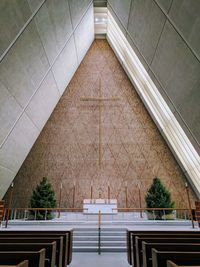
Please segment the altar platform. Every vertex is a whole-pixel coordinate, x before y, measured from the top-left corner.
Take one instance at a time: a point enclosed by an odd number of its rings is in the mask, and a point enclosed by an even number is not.
[[[85,199],[83,202],[84,215],[85,214],[98,214],[100,210],[101,214],[117,214],[117,200],[115,199]]]

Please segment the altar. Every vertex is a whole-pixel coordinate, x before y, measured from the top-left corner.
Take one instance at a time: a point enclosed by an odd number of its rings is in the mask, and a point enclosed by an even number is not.
[[[84,215],[85,214],[98,214],[98,213],[100,210],[102,214],[116,214],[117,212],[117,200],[115,199],[85,199],[83,202]]]

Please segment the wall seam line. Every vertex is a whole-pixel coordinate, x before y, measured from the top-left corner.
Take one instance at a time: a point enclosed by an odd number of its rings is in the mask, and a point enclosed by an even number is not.
[[[74,33],[75,32],[72,32],[67,40],[61,50],[55,58],[53,62],[47,70],[40,82],[38,86],[32,95],[27,103],[23,108],[21,113],[15,122],[12,127],[9,131],[8,133],[3,140],[0,145],[0,149],[1,149],[6,141],[7,140],[14,129],[16,125],[24,113],[32,99],[37,92],[41,86],[46,77],[51,70],[55,63],[57,59],[60,55],[66,46],[68,42]],[[91,2],[87,8],[86,12],[84,12],[84,17],[87,12],[90,6],[91,6]],[[77,26],[81,23],[82,19],[79,22],[79,24]],[[6,86],[7,90],[9,89]],[[12,94],[11,94],[12,96],[14,95]],[[78,64],[77,67],[78,69]]]
[[[16,36],[4,52],[0,57],[0,64],[4,58],[15,44],[20,37],[23,33],[34,18],[44,4],[47,0],[43,0],[43,1],[40,5],[34,12],[24,25],[20,30]]]
[[[161,86],[162,90],[169,101],[176,111],[176,112],[179,116],[182,122],[187,129],[193,140],[200,148],[200,144],[190,129],[188,125],[185,121],[180,113],[175,106],[171,99],[162,85],[158,79],[156,74],[155,73],[152,68],[141,53],[136,44],[135,45],[135,40],[133,38],[129,33],[128,31],[124,26],[121,21],[118,17],[116,13],[110,4],[109,5],[109,6],[117,17],[126,33],[129,38],[130,38],[138,52],[144,61],[147,65],[149,69],[148,72],[151,71],[152,73],[155,77],[160,86]]]

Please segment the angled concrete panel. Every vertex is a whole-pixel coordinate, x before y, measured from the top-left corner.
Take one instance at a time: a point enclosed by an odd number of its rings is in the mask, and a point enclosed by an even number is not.
[[[56,61],[52,68],[52,71],[53,73],[61,95],[62,95],[74,73],[78,66],[77,58],[74,40],[74,37],[72,36],[59,56]]]
[[[127,29],[128,25],[129,11],[130,13],[131,0],[122,0],[124,1],[118,0],[109,0],[108,2],[114,10],[116,14],[125,28]]]
[[[197,82],[192,89],[193,90],[188,90],[188,92],[185,92],[181,102],[179,105],[179,110],[189,128],[193,130],[193,134],[197,137],[198,142],[200,143],[200,76]]]
[[[3,53],[7,48],[19,32],[29,18],[31,14],[31,13],[30,9],[26,0],[14,0],[16,1],[1,0],[0,3],[0,55],[4,54]]]
[[[22,116],[17,123],[15,127],[11,133],[6,141],[0,149],[0,166],[2,166],[14,172],[18,171],[22,163],[25,159],[36,139],[39,134],[39,132],[35,125],[32,122],[27,116],[28,115],[24,114]]]
[[[79,64],[81,62],[87,51],[92,43],[94,39],[94,23],[93,6],[91,5],[89,9],[85,15],[81,22],[77,28],[74,35],[75,35],[75,43],[77,50]]]
[[[200,58],[200,1],[188,0],[181,0],[177,1],[173,1],[172,7],[169,14],[171,18],[186,40],[189,44],[195,51],[198,55]]]
[[[46,56],[35,26],[34,22],[32,22],[20,37],[13,47],[6,56],[1,63],[0,68],[1,77],[2,81],[10,92],[17,100],[23,108],[26,105],[29,99],[39,85],[40,81],[44,76],[49,66]]]
[[[86,11],[90,3],[92,3],[92,1],[90,0],[68,0],[70,8],[72,23],[74,30],[78,24]]]
[[[2,83],[0,80],[0,144],[2,143],[4,139],[12,128],[15,122],[22,112],[22,109],[15,99],[8,91]]]
[[[177,107],[184,103],[184,96],[191,92],[199,80],[200,69],[200,65],[198,61],[191,52],[187,46],[183,43],[181,38],[174,29],[171,24],[167,22],[158,46],[156,54],[152,64],[152,68],[158,79],[161,83],[165,89],[167,93]]]
[[[163,13],[158,6],[153,0],[134,0],[132,6],[129,20],[128,31],[131,36],[135,42],[136,45],[140,51],[146,59],[148,63],[150,63],[154,55],[156,47],[160,37],[166,19]]]
[[[45,49],[46,53],[51,64],[52,64],[56,57],[59,53],[68,39],[72,32],[72,28],[69,10],[68,0],[61,0],[57,1],[53,0],[48,0],[42,7],[37,14],[35,18],[36,25],[41,39]]]
[[[173,0],[155,0],[159,5],[162,9],[163,7],[163,10],[167,13],[168,13],[171,7]]]
[[[5,193],[5,192],[11,183],[15,175],[15,173],[1,166],[0,167],[0,175],[1,179],[0,188],[0,199],[2,199]]]
[[[56,105],[59,100],[60,96],[59,92],[56,85],[54,78],[51,72],[49,72],[49,73],[44,80],[34,96],[31,100],[26,110],[26,112],[31,119],[37,127],[41,130],[45,124]]]
[[[108,9],[111,14],[120,28],[124,35],[126,36],[127,31],[127,27],[126,29],[125,27],[122,23],[122,22],[117,15],[113,8],[109,5],[108,4]]]
[[[32,13],[37,9],[38,9],[38,8],[41,4],[43,1],[44,0],[27,0],[28,3],[31,9]]]

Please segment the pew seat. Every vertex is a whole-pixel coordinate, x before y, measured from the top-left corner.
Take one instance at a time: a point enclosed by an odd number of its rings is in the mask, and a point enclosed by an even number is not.
[[[189,265],[184,265],[186,266],[182,265],[178,265],[175,263],[171,261],[167,261],[167,267],[187,267],[185,266],[190,267],[200,267],[200,265],[193,266]]]
[[[25,260],[16,265],[0,265],[0,267],[28,267],[29,265],[28,264],[28,260]]]

